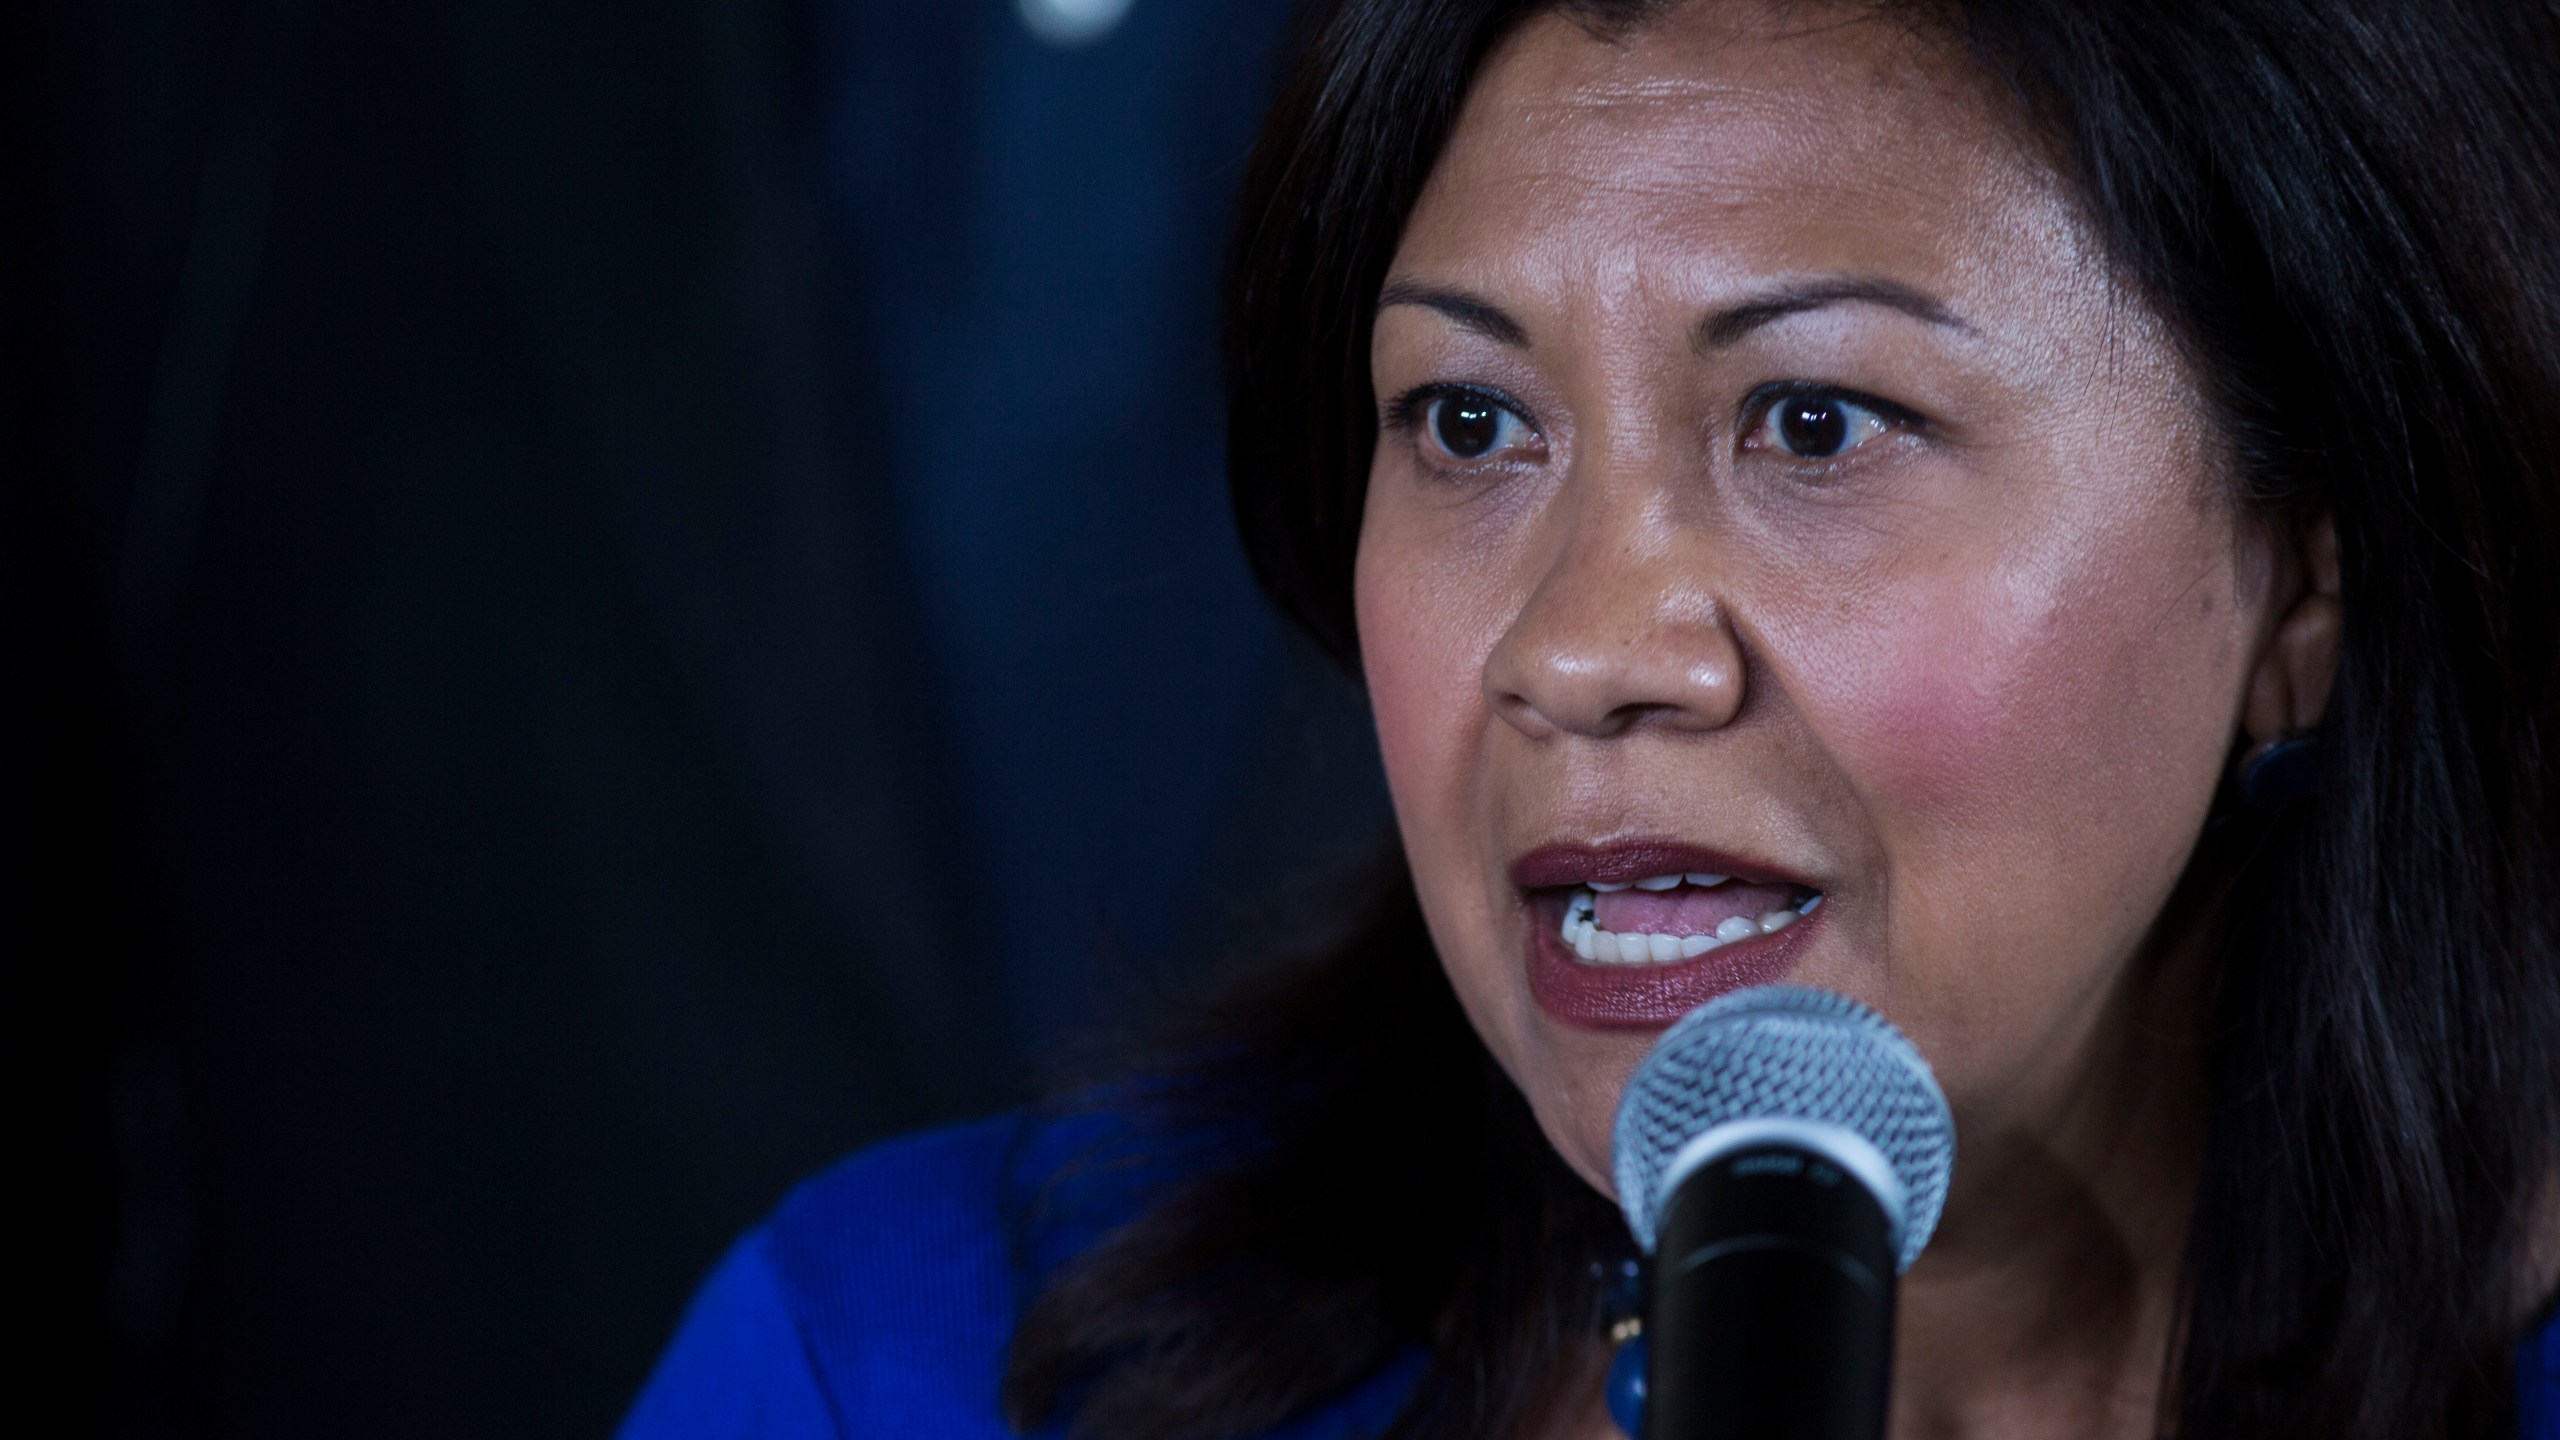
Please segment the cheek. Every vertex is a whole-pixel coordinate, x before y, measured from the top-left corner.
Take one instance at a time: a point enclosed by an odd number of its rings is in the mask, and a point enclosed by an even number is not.
[[[1428,596],[1379,553],[1379,546],[1364,540],[1356,569],[1355,606],[1364,677],[1392,797],[1410,850],[1422,837],[1413,832],[1419,812],[1428,809],[1426,797],[1446,784],[1434,784],[1431,777],[1451,763],[1448,700],[1457,663],[1429,614]]]
[[[2025,808],[2046,819],[2029,833],[2089,822],[2120,826],[2155,811],[2187,809],[2200,762],[2208,784],[2232,733],[2252,617],[2237,604],[2234,542],[2214,519],[2166,502],[2145,515],[2051,518],[2027,544],[1987,536],[1982,550],[1858,586],[1839,610],[1791,636],[1811,711],[1826,717],[1836,745],[1855,754],[1854,777],[1889,808],[1965,828]]]
[[[1374,501],[1355,566],[1355,610],[1366,686],[1391,792],[1409,851],[1418,868],[1468,822],[1469,780],[1476,773],[1487,714],[1482,691],[1483,663],[1492,643],[1484,619],[1495,610],[1485,575],[1435,564],[1428,546],[1402,537],[1405,526],[1378,520]]]
[[[2184,867],[2228,750],[2242,677],[2250,619],[2235,608],[2227,542],[2170,531],[2173,545],[2089,547],[2108,562],[1985,564],[1879,585],[1845,615],[1790,636],[1805,664],[1796,684],[1806,714],[1859,798],[1880,853],[1878,935],[1896,1003],[1924,1028],[1964,1032],[1955,1050],[1998,1070],[2044,1042],[2115,975],[2141,942]]]
[[[1854,771],[1890,812],[1930,816],[1934,824],[1972,828],[2023,803],[2078,813],[2102,804],[2110,770],[2124,757],[2113,731],[2136,710],[2134,691],[2151,669],[2140,640],[2115,632],[2108,615],[2075,613],[2093,607],[2017,602],[2009,595],[1971,595],[1899,605],[1885,624],[1862,632],[1871,645],[1840,644],[1829,669],[1844,746],[1855,753]]]
[[[1435,579],[1413,547],[1380,538],[1374,503],[1355,569],[1355,606],[1366,682],[1399,834],[1437,953],[1473,1026],[1516,1080],[1540,1069],[1530,1058],[1528,999],[1499,937],[1508,915],[1492,898],[1485,857],[1473,842],[1485,832],[1479,788],[1488,715],[1482,693],[1483,659],[1490,645],[1468,621],[1486,608],[1466,585]]]

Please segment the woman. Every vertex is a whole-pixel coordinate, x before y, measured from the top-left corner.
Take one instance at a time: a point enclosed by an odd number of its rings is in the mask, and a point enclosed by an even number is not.
[[[1080,1114],[961,1130],[872,1154],[805,1188],[714,1277],[628,1433],[1246,1435],[1607,1436],[1608,1284],[1628,1242],[1606,1199],[1608,1118],[1628,1071],[1661,1026],[1714,993],[1780,978],[1844,991],[1892,1018],[1931,1060],[1957,1114],[1962,1156],[1942,1229],[1902,1286],[1893,1421],[1896,1434],[2377,1437],[2560,1434],[2560,1001],[2552,716],[2560,711],[2560,20],[2507,0],[1893,6],[1349,0],[1320,20],[1248,175],[1230,303],[1232,483],[1249,550],[1274,597],[1366,679],[1403,839],[1403,870],[1348,941],[1217,1007],[1148,1079],[1089,1092]]]

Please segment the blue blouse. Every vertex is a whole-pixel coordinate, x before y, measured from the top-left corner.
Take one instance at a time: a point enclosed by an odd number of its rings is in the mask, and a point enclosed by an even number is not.
[[[927,1436],[947,1440],[1013,1440],[996,1402],[1005,1350],[1021,1298],[1003,1221],[1008,1175],[1021,1165],[1026,1122],[1000,1119],[916,1136],[868,1150],[802,1186],[722,1260],[692,1302],[674,1340],[621,1429],[620,1440],[835,1440]],[[1412,1360],[1395,1366],[1270,1440],[1332,1440],[1374,1433],[1392,1419],[1414,1374]],[[2560,1316],[2530,1337],[2518,1358],[2523,1440],[2560,1440]],[[1096,1213],[1081,1230],[1090,1237],[1113,1217]]]

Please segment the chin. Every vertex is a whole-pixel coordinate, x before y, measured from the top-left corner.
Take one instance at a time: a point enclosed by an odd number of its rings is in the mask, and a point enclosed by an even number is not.
[[[1549,1143],[1570,1168],[1598,1192],[1614,1198],[1611,1160],[1615,1108],[1628,1080],[1659,1032],[1616,1028],[1601,1030],[1560,1022],[1531,1006],[1530,1035],[1518,1049],[1526,1063],[1509,1056],[1498,1057],[1522,1092]]]

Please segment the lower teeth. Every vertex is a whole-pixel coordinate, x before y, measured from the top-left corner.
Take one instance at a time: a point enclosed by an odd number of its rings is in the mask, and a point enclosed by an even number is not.
[[[1782,930],[1818,906],[1822,898],[1818,892],[1796,905],[1762,914],[1756,921],[1746,916],[1732,916],[1721,923],[1713,934],[1680,936],[1659,934],[1609,932],[1596,927],[1592,891],[1579,889],[1566,906],[1560,938],[1583,962],[1601,965],[1669,964],[1699,956],[1724,945]]]

